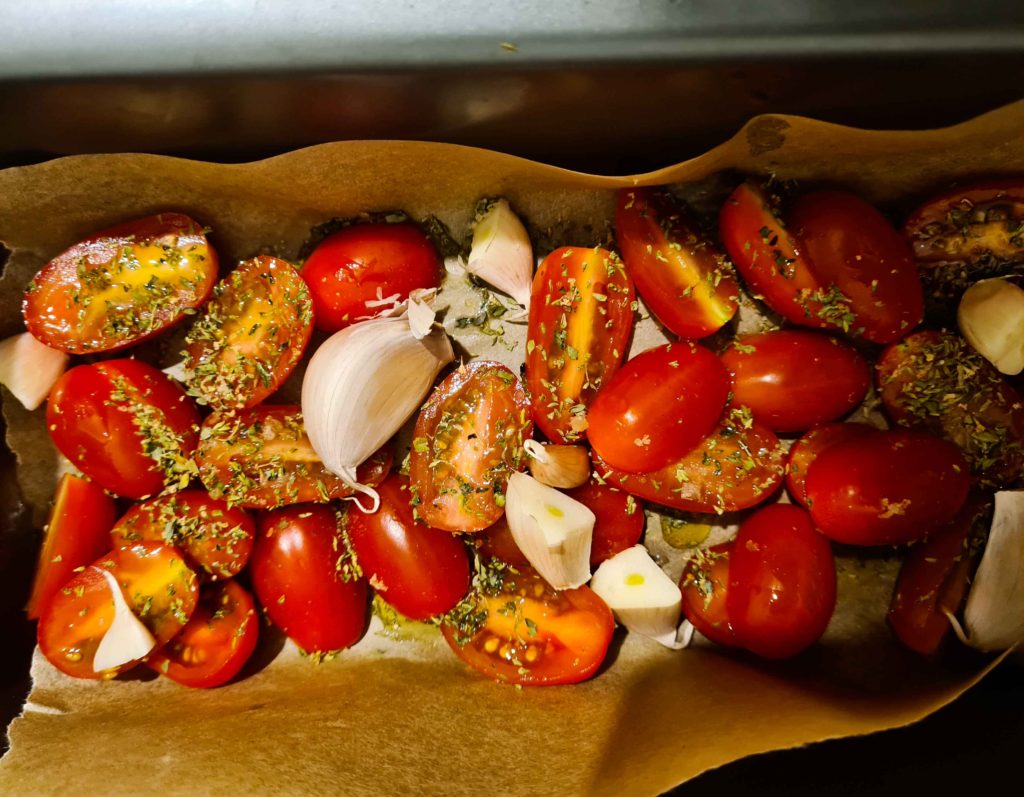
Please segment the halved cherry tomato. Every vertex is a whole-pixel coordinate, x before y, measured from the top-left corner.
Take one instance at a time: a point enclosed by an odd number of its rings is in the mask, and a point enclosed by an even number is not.
[[[599,389],[618,368],[627,352],[633,324],[634,288],[617,255],[605,249],[563,247],[552,252],[543,260],[534,278],[531,292],[525,378],[530,395],[535,423],[553,441],[564,443],[580,440],[585,410]]]
[[[619,190],[615,224],[616,238],[629,274],[650,312],[672,332],[682,338],[702,338],[715,332],[730,320],[737,311],[738,287],[726,258],[698,234],[684,217],[677,203],[667,191],[647,188],[633,188]]]
[[[743,647],[765,658],[782,659],[797,655],[818,640],[826,630],[836,604],[836,570],[830,543],[816,532],[807,511],[794,505],[776,504],[759,510],[742,523],[729,557],[726,611],[736,637]]]
[[[226,502],[213,498],[204,490],[185,490],[176,494],[155,498],[134,506],[109,530],[115,547],[126,547],[141,541],[163,542],[180,548],[190,567],[197,571],[201,568],[214,579],[236,576],[249,560],[255,533],[255,522],[248,513],[238,508],[231,508]]]
[[[587,436],[595,452],[611,467],[631,473],[647,473],[665,467],[695,449],[712,431],[722,415],[729,388],[729,377],[723,365],[710,351],[691,342],[682,342],[654,347],[628,361],[602,388],[587,411]]]
[[[303,650],[309,653],[326,653],[349,647],[362,638],[367,622],[368,593],[366,581],[343,569],[345,544],[338,514],[333,508],[314,505],[300,505],[270,512],[260,518],[256,542],[251,559],[252,584],[257,597],[272,621]]]
[[[712,641],[723,646],[738,646],[738,642],[729,619],[726,603],[729,581],[729,560],[732,547],[731,541],[697,552],[684,569],[680,582],[682,594],[682,610],[685,617],[699,632]]]
[[[868,425],[859,423],[834,423],[817,427],[808,432],[790,448],[787,459],[786,470],[786,486],[791,497],[800,505],[807,507],[806,478],[808,469],[821,453],[836,444],[870,434],[876,430]]]
[[[863,400],[871,383],[871,375],[867,363],[855,349],[834,338],[819,333],[795,330],[779,330],[746,336],[731,344],[720,357],[733,379],[732,393],[735,406],[748,406],[755,418],[776,432],[803,431],[817,424],[833,420],[849,412]]]
[[[835,541],[857,545],[888,545],[906,543],[921,539],[958,512],[967,496],[970,484],[967,463],[957,448],[950,443],[923,433],[904,431],[882,431],[833,445],[819,455],[807,471],[806,492],[811,515],[818,530]]]
[[[455,654],[472,668],[497,681],[514,684],[541,686],[579,682],[593,676],[605,658],[614,630],[613,616],[606,604],[587,587],[557,592],[529,567],[518,570],[504,569],[500,590],[476,595],[475,599],[458,618],[449,617],[442,626],[442,632]]]
[[[410,479],[416,516],[434,528],[457,532],[476,532],[491,526],[502,514],[508,476],[526,466],[522,443],[532,435],[528,400],[522,385],[516,376],[503,365],[492,361],[475,361],[464,365],[444,379],[434,390],[417,419],[410,459]]]
[[[348,514],[347,531],[359,567],[373,588],[395,609],[410,620],[425,620],[451,610],[465,595],[470,585],[470,569],[466,549],[461,540],[449,533],[419,524],[414,520],[408,478],[395,473],[377,487],[381,505],[374,515],[351,510]]]
[[[259,622],[252,596],[233,579],[202,587],[197,607],[188,623],[176,637],[145,661],[148,666],[179,684],[196,688],[213,688],[228,682],[236,675],[253,653],[257,644]]]
[[[354,491],[327,469],[313,449],[304,430],[300,406],[287,405],[265,405],[236,413],[212,413],[203,423],[196,458],[200,478],[212,497],[226,500],[229,505],[260,509],[269,509],[303,502],[325,502],[354,495]],[[385,447],[371,456],[357,471],[360,482],[372,486],[379,484],[387,475],[393,462],[390,451]]]
[[[266,256],[260,256],[242,263],[215,286],[212,298],[186,336],[185,369],[190,390],[205,403],[219,410],[252,408],[275,391],[291,373],[301,359],[313,328],[312,300],[307,286],[296,269],[285,261]]]
[[[311,292],[317,328],[328,332],[338,331],[361,318],[375,315],[382,308],[368,306],[367,302],[394,297],[402,302],[413,289],[438,287],[441,274],[440,258],[430,239],[413,223],[366,223],[349,226],[328,236],[318,244],[304,264],[301,273]]]
[[[126,603],[153,635],[158,647],[169,641],[185,627],[195,608],[198,597],[197,579],[176,550],[169,546],[153,543],[138,543],[130,547],[111,551],[78,574],[63,586],[44,607],[37,630],[37,639],[41,651],[56,668],[73,677],[94,679],[109,678],[135,665],[130,663],[113,670],[93,672],[93,660],[98,646],[114,618],[114,600],[101,569],[109,570],[119,582]]]
[[[645,517],[643,506],[626,492],[590,481],[579,487],[566,491],[569,496],[587,506],[595,515],[590,561],[592,567],[637,544],[645,529]]]
[[[73,575],[75,570],[91,563],[110,549],[110,530],[117,516],[116,503],[97,484],[71,474],[65,473],[58,484],[38,561],[35,578],[26,610],[29,619],[37,619],[47,602]]]
[[[166,487],[177,488],[187,485],[196,470],[191,458],[198,442],[199,416],[194,403],[171,379],[154,367],[133,359],[117,359],[73,368],[62,375],[52,390],[47,404],[47,425],[57,449],[86,475],[102,487],[120,496],[139,499],[161,492]]]
[[[23,301],[23,314],[29,331],[48,346],[74,354],[111,351],[139,343],[174,324],[205,302],[216,280],[218,261],[201,225],[180,213],[164,213],[118,225],[90,236],[52,259],[30,282]]]

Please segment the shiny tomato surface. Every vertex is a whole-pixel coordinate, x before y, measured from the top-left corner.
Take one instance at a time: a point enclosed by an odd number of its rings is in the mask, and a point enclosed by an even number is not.
[[[787,458],[786,471],[786,487],[792,499],[802,506],[807,507],[806,481],[807,473],[811,465],[823,451],[838,443],[868,435],[877,430],[862,423],[833,423],[816,427],[805,434],[790,448]]]
[[[738,645],[729,616],[726,601],[729,584],[729,562],[732,546],[730,542],[699,551],[687,564],[680,581],[683,615],[699,632],[712,641],[723,646],[734,646]]]

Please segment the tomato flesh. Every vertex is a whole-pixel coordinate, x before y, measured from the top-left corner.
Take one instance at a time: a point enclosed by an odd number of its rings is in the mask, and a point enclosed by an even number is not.
[[[682,611],[687,620],[703,635],[715,643],[730,647],[738,645],[728,613],[726,604],[729,582],[729,560],[732,544],[724,543],[696,553],[684,570],[679,584],[682,594]]]
[[[791,498],[802,506],[807,507],[806,480],[808,469],[821,453],[836,444],[868,435],[877,430],[872,427],[859,423],[834,423],[816,427],[808,432],[790,448],[787,459],[786,470],[786,485]]]

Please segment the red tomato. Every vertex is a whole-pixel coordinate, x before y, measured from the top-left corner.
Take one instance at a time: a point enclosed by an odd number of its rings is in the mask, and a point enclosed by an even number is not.
[[[435,389],[417,419],[410,459],[410,478],[416,517],[434,528],[457,532],[476,532],[491,526],[503,514],[504,496],[509,475],[525,466],[523,442],[532,435],[528,401],[522,385],[512,372],[499,363],[490,361],[475,361],[464,365],[444,379]]]
[[[807,511],[794,505],[776,504],[760,510],[744,521],[734,542],[730,556],[726,608],[736,637],[745,648],[765,658],[782,659],[797,655],[818,640],[825,631],[834,611],[836,600],[836,574],[833,554],[829,542],[816,532]]]
[[[592,567],[637,544],[645,529],[645,517],[642,505],[627,493],[602,484],[590,482],[566,492],[569,496],[588,507],[595,515],[590,561]]]
[[[730,320],[737,311],[738,287],[725,257],[696,233],[693,225],[684,218],[677,203],[667,191],[647,188],[619,190],[615,225],[617,241],[628,271],[646,305],[657,319],[672,332],[682,338],[702,338],[715,332]]]
[[[291,373],[302,357],[313,328],[312,302],[307,285],[292,265],[274,257],[260,256],[242,263],[215,287],[212,298],[186,336],[185,367],[190,390],[203,402],[218,410],[241,409],[255,406],[275,391]]]
[[[457,618],[449,617],[442,626],[442,632],[454,652],[470,667],[497,681],[515,684],[539,686],[574,683],[587,679],[595,673],[605,658],[614,630],[613,616],[606,604],[587,587],[556,592],[538,575],[527,567],[516,572],[505,569],[500,589],[476,596],[476,600]]]
[[[248,513],[210,496],[204,490],[186,490],[176,494],[155,498],[134,506],[109,530],[115,547],[126,547],[141,541],[162,542],[173,545],[182,551],[190,567],[197,571],[201,568],[215,580],[235,576],[243,569],[249,558],[255,533],[255,522]]]
[[[74,571],[93,562],[110,548],[110,530],[117,516],[116,503],[97,484],[70,474],[64,474],[58,485],[40,553],[34,582],[26,610],[29,619],[37,619],[48,601],[74,575]]]
[[[347,533],[360,569],[371,585],[390,605],[405,617],[416,620],[426,620],[449,611],[465,596],[470,584],[469,563],[464,543],[449,533],[418,524],[414,519],[408,478],[394,473],[377,487],[381,507],[373,515],[351,510],[348,514]]]
[[[903,431],[889,431],[871,434],[836,444],[819,455],[807,471],[806,490],[811,513],[818,530],[835,541],[857,545],[892,545],[922,539],[938,525],[956,514],[966,499],[970,483],[967,463],[955,446],[926,434]]]
[[[194,614],[179,635],[145,661],[149,667],[183,686],[199,688],[212,688],[228,682],[236,675],[253,653],[257,642],[259,622],[252,596],[234,580],[229,580],[204,586]]]
[[[118,581],[127,604],[153,635],[158,648],[177,635],[187,623],[195,608],[198,595],[196,576],[187,567],[183,559],[172,547],[153,543],[139,543],[130,547],[112,551],[79,573],[62,587],[44,607],[37,630],[37,640],[41,651],[56,668],[73,677],[94,679],[109,678],[130,668],[134,663],[98,673],[93,671],[93,660],[98,646],[114,618],[114,603],[109,584],[100,569],[109,570]]]
[[[200,443],[196,456],[200,479],[212,497],[225,499],[229,505],[261,509],[268,509],[304,502],[326,502],[332,499],[351,497],[355,492],[326,468],[312,448],[304,429],[300,406],[265,405],[245,411],[233,413],[212,413],[203,424]],[[372,486],[379,484],[387,475],[393,462],[390,451],[385,447],[371,456],[357,471],[360,482]]]
[[[88,477],[104,488],[120,496],[137,499],[161,492],[164,487],[185,487],[195,472],[191,458],[198,441],[199,415],[193,402],[171,379],[150,365],[131,359],[117,359],[73,368],[62,375],[52,390],[47,404],[47,425],[57,449]]]
[[[368,598],[367,582],[343,571],[339,561],[345,545],[338,515],[334,509],[315,505],[301,505],[269,512],[260,518],[256,540],[251,559],[252,584],[257,597],[273,623],[307,653],[326,653],[349,647],[359,641],[366,629]]]
[[[806,475],[811,465],[821,453],[836,444],[868,435],[877,430],[872,427],[859,423],[834,423],[817,427],[808,432],[789,449],[786,467],[786,486],[791,497],[800,505],[807,507],[806,482]]]
[[[591,249],[564,247],[551,252],[542,262],[533,281],[530,306],[525,378],[531,398],[534,421],[551,440],[562,443],[577,441],[585,427],[583,413],[599,389],[618,368],[626,354],[633,324],[634,290],[621,262],[613,252],[597,247]]]
[[[757,419],[776,432],[803,431],[817,424],[833,420],[849,412],[863,400],[872,381],[868,365],[856,350],[834,338],[813,332],[793,330],[781,330],[746,336],[730,345],[720,358],[733,378],[733,403],[738,406],[747,406]]]
[[[368,306],[367,302],[395,296],[399,300],[405,300],[413,289],[437,287],[440,282],[441,270],[439,256],[429,238],[412,223],[368,223],[349,226],[328,236],[319,243],[302,267],[302,275],[311,292],[317,328],[329,332],[337,331],[364,317],[375,315],[382,308]]]
[[[52,259],[27,286],[22,309],[28,330],[44,344],[76,355],[122,349],[156,335],[205,302],[216,280],[218,262],[201,225],[179,213],[165,213],[121,224],[90,236]]]
[[[732,543],[725,543],[699,552],[687,564],[680,581],[680,588],[682,592],[682,609],[685,617],[697,630],[711,641],[724,646],[736,646],[738,642],[729,619],[726,604],[729,581],[729,561]]]
[[[587,415],[587,436],[595,452],[611,467],[631,473],[644,473],[658,470],[686,455],[711,433],[722,414],[729,388],[728,375],[720,361],[708,350],[689,342],[657,346],[633,358],[606,383],[593,401]]]

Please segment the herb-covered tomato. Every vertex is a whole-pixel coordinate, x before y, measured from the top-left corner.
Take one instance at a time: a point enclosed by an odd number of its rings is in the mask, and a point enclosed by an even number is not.
[[[464,365],[444,379],[434,390],[417,419],[410,459],[410,479],[416,516],[432,527],[455,532],[476,532],[491,526],[503,513],[504,499],[509,474],[525,467],[523,443],[532,433],[528,400],[520,380],[502,364],[491,361],[475,361]]]
[[[711,641],[724,646],[734,646],[738,644],[729,618],[726,604],[729,582],[729,557],[732,547],[731,542],[698,551],[685,567],[679,584],[682,594],[682,610],[685,617],[697,630]]]
[[[637,544],[645,529],[645,516],[642,505],[627,493],[609,486],[591,481],[579,487],[566,491],[570,497],[583,504],[594,513],[595,518],[590,557],[590,563],[593,568],[615,555]]]
[[[833,423],[817,427],[808,432],[790,448],[787,458],[786,471],[786,485],[790,496],[799,504],[807,508],[806,479],[808,469],[821,453],[836,444],[870,434],[876,430],[868,425],[859,423]]]
[[[615,224],[617,241],[628,272],[645,304],[659,321],[672,332],[682,338],[701,338],[716,332],[733,317],[737,310],[738,287],[726,258],[698,234],[684,217],[677,203],[667,191],[648,187],[619,190]]]
[[[30,282],[23,301],[23,313],[29,332],[48,346],[74,354],[110,351],[136,344],[168,328],[206,301],[217,277],[217,256],[209,245],[203,227],[180,213],[164,213],[115,226],[93,235],[55,257]]]
[[[290,374],[301,359],[313,328],[312,302],[308,287],[296,269],[287,262],[269,256],[260,256],[244,262],[217,284],[212,297],[186,336],[185,371],[190,391],[204,403],[221,410],[253,407],[275,391]]]
[[[616,371],[626,354],[633,324],[634,290],[618,256],[606,249],[563,247],[552,252],[543,260],[534,278],[530,306],[525,378],[530,394],[535,424],[552,440],[562,443],[580,440],[586,408],[602,385]]]
[[[191,458],[199,438],[199,416],[194,403],[171,379],[154,367],[133,359],[117,359],[73,368],[62,375],[52,390],[47,404],[47,425],[57,449],[86,475],[102,487],[122,497],[141,499],[160,492],[165,488],[177,489],[186,486],[196,471]]]

